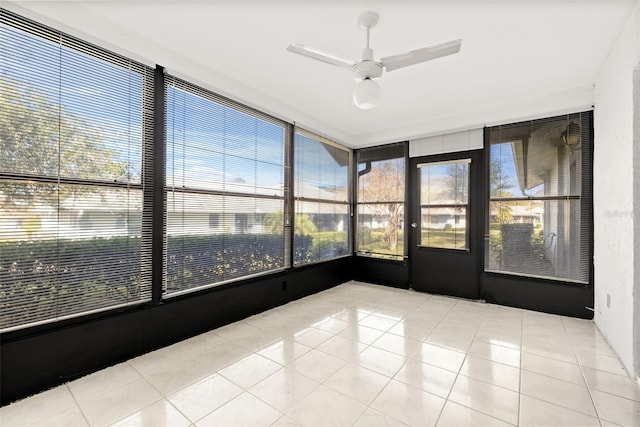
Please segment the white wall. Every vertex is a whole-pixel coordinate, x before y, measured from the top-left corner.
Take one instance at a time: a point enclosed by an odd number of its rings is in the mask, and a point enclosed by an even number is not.
[[[597,78],[595,89],[594,136],[594,245],[595,291],[595,322],[609,343],[618,354],[629,373],[638,378],[639,342],[634,343],[634,328],[640,320],[639,294],[633,291],[640,279],[634,272],[640,253],[634,251],[634,241],[640,240],[640,228],[634,226],[634,193],[640,185],[639,174],[634,174],[634,154],[638,156],[638,150],[634,148],[634,139],[639,140],[637,125],[634,133],[634,110],[640,107],[634,104],[634,69],[640,62],[640,3],[639,1]],[[606,304],[609,295],[610,305]],[[635,215],[640,215],[638,208]]]
[[[640,206],[640,105],[640,63],[634,71],[634,112],[633,116],[634,128],[634,136],[633,140],[634,152],[634,228],[635,232],[634,251],[635,257],[634,280],[634,295],[633,297],[634,305],[634,367],[635,375],[640,383],[640,255],[640,215],[637,213]]]

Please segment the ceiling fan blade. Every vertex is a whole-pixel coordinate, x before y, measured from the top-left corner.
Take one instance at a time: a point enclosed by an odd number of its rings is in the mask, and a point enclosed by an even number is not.
[[[458,39],[453,41],[427,47],[396,55],[386,57],[381,59],[380,61],[387,71],[392,71],[401,68],[453,54],[459,52],[462,40]]]
[[[286,50],[313,59],[332,65],[348,69],[351,69],[356,62],[352,60],[342,58],[334,54],[330,53],[311,47],[300,44],[293,44],[288,46]]]

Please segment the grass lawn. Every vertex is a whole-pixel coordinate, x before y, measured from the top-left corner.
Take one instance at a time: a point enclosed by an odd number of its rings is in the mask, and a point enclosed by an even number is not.
[[[455,230],[450,231],[426,229],[422,231],[420,246],[444,248],[465,249],[466,247],[466,230]]]

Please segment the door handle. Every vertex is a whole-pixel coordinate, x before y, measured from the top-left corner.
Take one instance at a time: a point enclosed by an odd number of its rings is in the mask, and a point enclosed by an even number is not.
[[[417,228],[417,223],[413,222],[415,223],[411,223],[411,227],[413,228]]]

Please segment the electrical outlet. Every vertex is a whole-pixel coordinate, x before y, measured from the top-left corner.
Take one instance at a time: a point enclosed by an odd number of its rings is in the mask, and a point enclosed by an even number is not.
[[[610,304],[611,300],[610,298],[610,294],[607,294],[606,297],[606,302],[607,308],[610,308]]]

